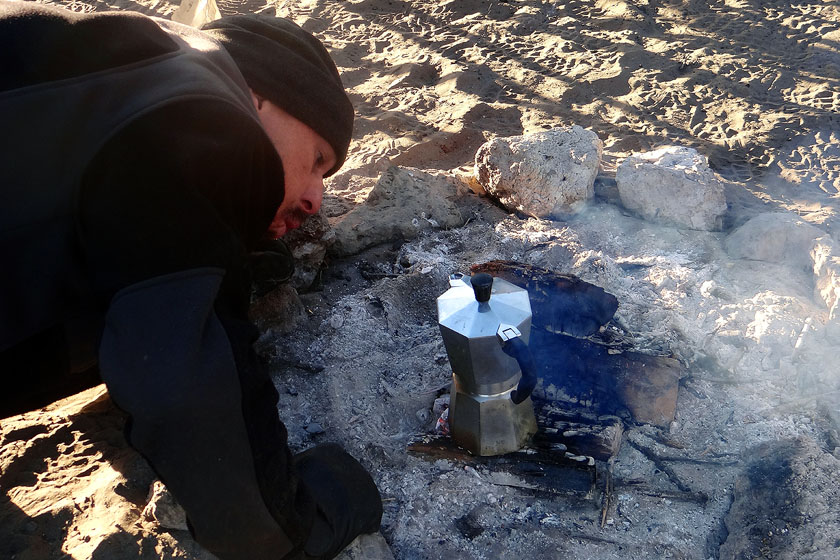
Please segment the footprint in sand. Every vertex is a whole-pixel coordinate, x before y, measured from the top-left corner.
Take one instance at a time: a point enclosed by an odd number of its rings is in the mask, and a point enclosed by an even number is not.
[[[816,189],[833,198],[840,198],[840,126],[836,126],[795,138],[781,148],[776,161],[779,174],[787,182],[805,189]]]
[[[264,1],[260,0],[214,0],[222,16],[240,15],[244,14],[259,13],[266,11],[266,5]]]
[[[96,9],[94,4],[84,2],[81,0],[59,0],[54,2],[52,1],[44,2],[44,4],[62,7],[63,8],[78,13],[93,13]]]

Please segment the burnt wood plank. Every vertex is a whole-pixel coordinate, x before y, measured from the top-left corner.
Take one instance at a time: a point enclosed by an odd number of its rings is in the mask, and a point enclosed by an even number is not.
[[[618,307],[618,302],[616,297],[597,286],[582,280],[576,276],[557,273],[538,267],[517,262],[497,260],[471,266],[471,274],[485,272],[495,277],[499,277],[528,290],[533,312],[532,323],[534,327],[555,332],[562,332],[575,336],[587,336],[595,333],[613,317]]]
[[[536,329],[531,332],[530,346],[538,369],[537,377],[541,379],[543,391],[551,387],[581,401],[590,401],[594,412],[598,414],[630,414],[634,421],[664,427],[674,420],[680,378],[683,371],[683,365],[674,358],[644,354],[631,351],[622,351],[583,339]]]
[[[560,393],[579,401],[589,401],[597,414],[628,414],[634,421],[664,427],[674,420],[680,378],[684,372],[682,364],[674,358],[635,351],[630,336],[610,322],[617,309],[617,299],[599,287],[571,275],[561,274],[542,268],[517,262],[497,260],[475,265],[471,269],[472,273],[484,272],[500,277],[528,290],[532,308],[532,326],[529,344],[536,363],[543,388],[554,387],[554,394]]]

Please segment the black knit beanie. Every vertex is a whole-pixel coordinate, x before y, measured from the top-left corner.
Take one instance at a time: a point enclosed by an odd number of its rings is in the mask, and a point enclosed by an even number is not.
[[[329,143],[336,153],[337,163],[328,173],[329,176],[339,169],[345,160],[352,134],[354,115],[353,107],[345,92],[337,69],[324,46],[315,37],[287,19],[257,14],[224,17],[206,24],[200,28],[222,43],[237,65],[250,88],[311,128]]]

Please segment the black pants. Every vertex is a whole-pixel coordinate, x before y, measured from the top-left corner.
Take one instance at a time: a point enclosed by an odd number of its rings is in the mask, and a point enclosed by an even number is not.
[[[312,531],[305,547],[306,557],[324,560],[334,558],[361,533],[372,533],[379,530],[383,509],[380,494],[370,474],[355,459],[336,444],[326,443],[315,447],[295,456],[295,465],[299,474],[314,495],[317,505],[317,511]]]

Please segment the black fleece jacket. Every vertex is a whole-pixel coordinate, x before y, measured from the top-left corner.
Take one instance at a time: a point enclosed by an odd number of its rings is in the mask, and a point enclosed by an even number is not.
[[[100,374],[116,403],[129,413],[128,440],[145,456],[185,508],[197,540],[222,558],[303,557],[303,547],[315,526],[321,540],[337,540],[312,547],[326,557],[336,553],[355,533],[376,530],[381,509],[375,489],[366,488],[361,512],[342,506],[347,514],[368,519],[341,530],[298,473],[276,410],[278,392],[250,346],[258,333],[247,318],[250,289],[246,257],[263,236],[283,196],[283,167],[269,139],[254,119],[232,105],[211,100],[191,100],[166,105],[132,121],[103,146],[81,175],[74,210],[73,256],[85,274],[87,285],[72,297],[87,300],[79,307],[96,311],[80,332],[61,322],[16,341],[0,341],[0,375],[7,389],[0,398],[0,416],[27,409],[90,383]],[[0,0],[0,56],[4,61],[0,82],[0,108],[5,96],[21,90],[147,60],[170,52],[174,45],[152,20],[135,14],[79,15],[26,3]],[[29,268],[46,255],[0,256],[4,267]],[[0,153],[0,166],[15,166],[15,153]],[[39,204],[37,188],[24,201],[13,199],[18,204]],[[87,346],[97,352],[93,360],[78,359]],[[329,449],[337,462],[353,460],[336,449]],[[0,297],[15,297],[0,277]],[[91,106],[90,119],[97,119],[97,107]],[[36,293],[41,287],[35,280],[30,288]],[[43,154],[44,165],[50,165],[50,154]],[[0,183],[0,202],[6,198]]]

